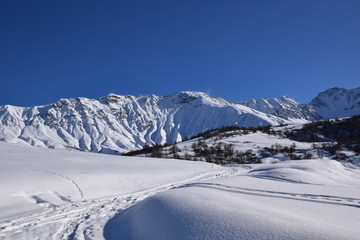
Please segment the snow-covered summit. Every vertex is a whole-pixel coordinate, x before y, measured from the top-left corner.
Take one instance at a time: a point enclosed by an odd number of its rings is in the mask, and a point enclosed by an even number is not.
[[[339,88],[331,88],[319,94],[312,100],[310,104],[322,118],[328,118],[347,117],[355,115],[360,113],[360,87],[358,88],[349,89]]]
[[[284,119],[298,118],[310,120],[347,117],[360,114],[360,88],[347,89],[334,87],[320,93],[308,104],[302,104],[291,98],[284,96],[280,98],[264,98],[242,102],[241,104],[265,113],[271,114]]]

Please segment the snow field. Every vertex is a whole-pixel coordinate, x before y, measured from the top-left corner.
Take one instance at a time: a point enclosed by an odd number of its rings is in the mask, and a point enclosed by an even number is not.
[[[0,181],[0,238],[13,239],[66,239],[73,234],[85,224],[88,237],[102,235],[101,224],[105,224],[107,219],[121,209],[156,193],[199,179],[205,179],[215,177],[220,174],[228,174],[228,171],[224,168],[201,162],[182,161],[167,159],[155,159],[131,157],[123,157],[101,154],[97,154],[39,148],[18,144],[0,143],[1,160]],[[78,235],[77,239],[81,239]]]
[[[302,239],[358,239],[360,232],[358,225],[360,221],[360,167],[350,164],[346,165],[330,159],[321,159],[282,161],[275,164],[237,165],[222,167],[202,162],[134,157],[122,157],[110,155],[38,148],[20,144],[0,143],[0,239],[125,239],[129,240],[142,239]],[[259,133],[238,137],[236,141],[252,144],[273,144],[276,140]],[[290,140],[281,144],[293,144]]]
[[[276,239],[358,239],[360,232],[358,225],[360,221],[360,169],[345,169],[333,160],[307,160],[307,164],[303,161],[282,162],[257,169],[241,175],[190,184],[153,196],[115,216],[105,226],[104,235],[107,240],[122,239]],[[300,173],[294,174],[290,172],[278,180],[278,176],[284,168],[291,169],[303,169]],[[267,179],[262,176],[263,172],[267,172]],[[309,170],[314,173],[308,177]],[[343,180],[338,184],[335,180]]]

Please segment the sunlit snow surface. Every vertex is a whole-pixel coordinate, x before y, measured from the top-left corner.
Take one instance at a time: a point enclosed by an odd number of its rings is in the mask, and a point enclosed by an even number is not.
[[[105,239],[252,239],[359,239],[360,233],[359,227],[360,219],[360,169],[348,169],[333,160],[307,160],[303,161],[283,162],[259,168],[242,175],[208,181],[193,183],[156,195],[128,209],[111,219],[105,227],[104,233]]]
[[[188,239],[357,239],[360,235],[360,168],[351,165],[345,166],[338,162],[326,159],[291,161],[285,161],[273,164],[220,167],[200,162],[132,157],[125,157],[39,148],[18,144],[0,143],[0,239]]]
[[[158,159],[112,156],[114,155],[86,153],[74,151],[54,150],[23,145],[0,142],[0,239],[68,239],[72,236],[76,236],[75,239],[102,239],[102,227],[112,215],[138,201],[159,192],[164,191],[172,187],[188,183],[198,179],[208,179],[227,172],[224,168],[201,162],[183,161],[167,159]]]

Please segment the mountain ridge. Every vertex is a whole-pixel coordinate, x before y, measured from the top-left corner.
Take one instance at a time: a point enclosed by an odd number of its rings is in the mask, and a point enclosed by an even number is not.
[[[267,98],[240,103],[231,102],[220,97],[211,97],[202,92],[184,91],[164,96],[149,95],[145,96],[119,95],[111,93],[106,96],[95,99],[81,97],[68,99],[64,98],[53,104],[29,107],[18,107],[10,105],[0,106],[0,140],[10,142],[20,142],[36,146],[52,148],[65,148],[86,151],[115,154],[141,148],[145,145],[151,145],[177,142],[205,131],[211,129],[227,126],[236,126],[247,127],[302,123],[321,118],[315,109],[319,109],[321,105],[316,105],[317,101],[311,102],[311,104],[302,104],[288,97],[277,98],[273,99]],[[336,95],[335,91],[344,92],[340,89],[334,89],[330,94],[321,96],[322,102]],[[360,89],[352,89],[351,94],[355,96]],[[351,112],[360,112],[360,103],[358,108]],[[322,111],[323,116],[327,109]]]

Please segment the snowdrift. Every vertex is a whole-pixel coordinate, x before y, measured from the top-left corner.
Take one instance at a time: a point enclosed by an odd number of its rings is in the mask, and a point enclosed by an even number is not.
[[[309,161],[284,162],[253,170],[247,174],[226,178],[191,184],[153,196],[117,215],[108,222],[104,229],[104,236],[106,240],[123,239],[245,239],[358,239],[360,232],[358,227],[360,212],[360,194],[359,190],[360,180],[360,169],[347,169],[337,162],[329,160],[307,160]],[[278,181],[280,175],[287,173],[282,180]],[[339,185],[336,180],[341,180]]]
[[[324,185],[353,185],[360,184],[360,176],[358,171],[344,166],[343,164],[334,160],[322,159],[304,160],[288,161],[278,164],[260,167],[249,172],[249,176],[266,179],[299,183],[304,183]]]

